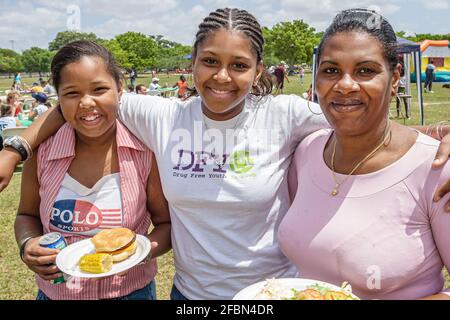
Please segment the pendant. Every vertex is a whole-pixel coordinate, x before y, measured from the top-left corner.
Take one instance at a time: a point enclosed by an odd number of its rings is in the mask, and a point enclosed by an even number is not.
[[[339,192],[338,187],[339,189],[339,187],[338,183],[332,191],[331,194],[332,196],[336,196]]]

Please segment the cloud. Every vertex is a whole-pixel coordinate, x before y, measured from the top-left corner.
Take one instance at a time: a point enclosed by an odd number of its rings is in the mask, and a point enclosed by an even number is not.
[[[14,40],[14,48],[20,51],[34,46],[47,47],[48,43],[51,39],[51,30],[58,28],[62,28],[65,24],[66,18],[65,14],[59,13],[44,7],[32,8],[28,5],[25,11],[24,2],[19,2],[15,8],[0,12],[0,21],[2,21],[0,28],[0,47],[4,47],[11,48],[10,40]],[[50,15],[53,18],[49,19]]]
[[[345,9],[354,8],[374,9],[382,15],[390,15],[397,12],[402,8],[399,4],[399,0],[343,0],[339,1],[325,0],[303,1],[293,0],[282,0],[281,5],[282,9],[275,14],[273,14],[271,20],[273,21],[278,20],[280,21],[296,19],[302,19],[306,22],[318,28],[322,29],[328,25],[329,25],[335,15],[340,11]]]
[[[391,22],[401,23],[423,19],[420,9],[424,7],[419,1],[419,6],[412,6],[405,0],[238,0],[73,0],[64,1],[44,0],[24,1],[0,0],[0,47],[11,47],[9,40],[15,40],[16,49],[26,49],[32,46],[47,47],[49,42],[55,38],[57,32],[66,30],[70,14],[66,9],[71,5],[77,5],[81,11],[81,32],[93,32],[100,37],[108,39],[128,31],[135,31],[150,35],[162,34],[165,38],[185,44],[192,44],[199,24],[208,13],[220,7],[235,7],[246,9],[254,15],[262,25],[270,27],[279,22],[302,19],[318,30],[323,30],[329,25],[336,13],[343,9],[358,7],[366,8],[372,5],[379,7],[381,14],[389,16]],[[438,32],[431,24],[438,8],[448,8],[448,0],[428,0],[423,3],[430,8],[430,23],[412,26],[417,32]],[[446,27],[441,19],[442,28]],[[403,14],[396,14],[401,10]]]
[[[187,11],[179,10],[174,10],[156,15],[137,19],[126,19],[112,18],[100,24],[90,26],[81,30],[85,32],[93,32],[99,37],[108,39],[112,38],[116,35],[129,31],[140,32],[147,35],[161,35],[170,40],[189,45],[193,44],[196,31],[199,24],[202,20],[210,11],[201,6],[197,5]]]
[[[422,0],[423,3],[426,9],[431,10],[448,10],[450,6],[447,0]]]

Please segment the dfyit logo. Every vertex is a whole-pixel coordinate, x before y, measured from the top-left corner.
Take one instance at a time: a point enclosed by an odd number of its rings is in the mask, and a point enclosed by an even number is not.
[[[230,168],[234,173],[239,174],[243,174],[249,172],[253,167],[255,163],[253,158],[251,158],[249,152],[247,151],[234,151],[230,158]]]
[[[224,165],[228,165],[233,173],[240,175],[247,173],[254,167],[255,161],[250,155],[249,151],[236,151],[229,155],[225,154],[221,155],[216,155],[212,153],[203,151],[195,152],[183,149],[178,151],[178,164],[172,169],[179,171],[189,171],[193,173],[202,173],[206,171],[210,171],[210,173],[215,173],[226,174],[228,168]],[[205,177],[207,176],[193,174],[191,177]],[[212,165],[212,172],[210,168],[207,167]],[[187,177],[184,174],[183,177]]]

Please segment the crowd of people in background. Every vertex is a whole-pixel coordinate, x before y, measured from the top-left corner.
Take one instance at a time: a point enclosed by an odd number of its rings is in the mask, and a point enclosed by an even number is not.
[[[8,89],[5,101],[1,100],[0,133],[6,128],[29,126],[32,122],[51,108],[53,104],[49,101],[49,97],[54,97],[57,101],[57,93],[52,83],[52,79],[45,80],[41,77],[30,85],[28,85],[24,82],[20,73],[16,73],[13,78],[13,82],[10,91]],[[129,83],[123,91],[131,94],[144,95],[154,95],[166,97],[171,96],[183,100],[189,97],[190,87],[185,74],[181,74],[178,81],[172,85],[166,84],[162,86],[158,77],[156,70],[152,70],[150,84],[140,83],[136,84],[139,76],[137,70],[132,68],[128,75]],[[300,86],[304,85],[305,70],[304,66],[288,66],[284,61],[280,61],[279,65],[268,68],[268,72],[273,76],[274,84],[273,90],[274,94],[283,94],[284,85],[284,81],[290,82],[288,76],[291,72],[298,74]],[[311,101],[311,86],[305,91],[304,96]],[[189,70],[179,70],[183,71],[189,72]],[[174,93],[169,95],[170,91]]]
[[[51,82],[51,79],[47,80],[40,78],[29,85],[23,82],[20,73],[17,73],[14,77],[11,89],[6,91],[6,96],[0,99],[1,110],[0,119],[0,135],[3,135],[3,130],[11,128],[22,127],[27,127],[37,118],[45,113],[50,108],[54,105],[48,100],[52,97],[56,97],[56,91]]]
[[[160,80],[157,76],[156,72],[152,70],[151,76],[151,80],[147,87],[143,82],[136,85],[136,80],[138,76],[135,70],[133,69],[129,76],[130,83],[127,87],[126,92],[131,94],[146,95],[153,95],[167,97],[174,97],[179,99],[183,99],[187,98],[189,87],[185,74],[181,74],[178,81],[174,84],[170,86],[167,82],[164,86],[160,84]]]

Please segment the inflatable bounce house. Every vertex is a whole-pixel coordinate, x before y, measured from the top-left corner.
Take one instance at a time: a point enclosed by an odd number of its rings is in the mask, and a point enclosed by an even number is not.
[[[421,77],[423,82],[425,79],[425,71],[426,67],[429,62],[433,62],[436,67],[436,77],[435,82],[446,83],[450,83],[450,42],[447,40],[424,40],[420,45],[420,49],[422,58],[421,69]],[[415,82],[415,75],[413,72],[412,77],[412,81]]]

